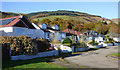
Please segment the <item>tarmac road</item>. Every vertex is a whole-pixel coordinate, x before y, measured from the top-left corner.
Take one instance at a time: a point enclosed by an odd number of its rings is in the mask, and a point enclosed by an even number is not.
[[[114,60],[110,58],[106,57],[108,55],[113,53],[118,52],[118,47],[109,46],[109,48],[105,49],[107,48],[101,49],[100,49],[93,51],[87,52],[80,55],[69,57],[64,58],[64,60],[68,61],[67,62],[75,64],[81,66],[85,66],[91,68],[118,68],[118,61],[116,60]]]

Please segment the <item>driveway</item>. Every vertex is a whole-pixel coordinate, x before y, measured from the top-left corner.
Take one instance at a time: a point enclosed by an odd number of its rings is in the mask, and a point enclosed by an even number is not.
[[[112,47],[112,46],[108,48],[105,48],[97,50],[84,53],[81,54],[76,56],[68,57],[64,58],[67,62],[75,64],[81,66],[85,66],[91,68],[118,68],[118,61],[112,59],[107,57],[106,56],[113,53],[118,52],[118,47]]]

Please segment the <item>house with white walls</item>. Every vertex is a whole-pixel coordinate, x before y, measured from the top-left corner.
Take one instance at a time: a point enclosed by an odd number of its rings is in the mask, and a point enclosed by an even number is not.
[[[118,42],[120,42],[120,34],[115,33],[113,32],[108,33],[110,34],[106,34],[115,41]]]
[[[84,41],[88,42],[86,41],[95,40],[97,42],[101,42],[105,41],[105,36],[97,33],[96,31],[86,31],[82,34],[85,34],[83,35]]]
[[[0,19],[0,32],[2,33],[1,36],[17,36],[22,35],[27,36],[33,38],[44,38],[44,34],[43,30],[42,30],[35,25],[35,24],[30,22],[24,15],[19,15],[21,16],[18,16],[7,18]]]
[[[45,39],[49,39],[50,40],[55,39],[60,41],[64,39],[65,37],[66,39],[66,33],[63,32],[59,30],[59,26],[57,25],[48,25],[44,23],[40,24],[42,25],[39,25],[42,30],[43,30],[45,35]]]

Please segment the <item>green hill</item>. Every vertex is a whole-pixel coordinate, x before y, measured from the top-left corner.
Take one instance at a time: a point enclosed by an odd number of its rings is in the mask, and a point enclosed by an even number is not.
[[[40,21],[46,18],[51,19],[49,20],[53,20],[55,18],[61,18],[65,20],[72,19],[73,20],[77,20],[85,23],[94,22],[103,21],[103,20],[109,23],[111,22],[111,20],[104,18],[100,17],[102,16],[93,15],[81,12],[73,11],[59,10],[57,11],[49,11],[37,12],[33,13],[25,14],[26,15],[30,18],[34,20],[38,20],[39,18]],[[5,12],[1,12],[0,10],[0,18],[4,18],[9,15],[12,16],[18,16],[19,14],[19,13]]]
[[[18,16],[19,14],[18,13],[6,12],[1,12],[0,10],[0,18],[4,18],[8,16],[8,15],[11,16]]]
[[[103,21],[103,20],[109,23],[111,22],[111,20],[104,18],[100,17],[102,16],[92,15],[85,13],[73,11],[59,10],[57,11],[49,11],[39,12],[27,14],[27,16],[31,18],[31,19],[38,20],[39,18],[40,21],[46,18],[51,19],[49,20],[53,20],[55,18],[61,18],[65,20],[70,19],[77,20],[81,21],[85,23],[94,22]]]

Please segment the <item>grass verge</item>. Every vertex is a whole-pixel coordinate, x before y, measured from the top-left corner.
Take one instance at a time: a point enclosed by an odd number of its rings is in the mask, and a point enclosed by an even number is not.
[[[8,70],[21,69],[27,69],[25,68],[34,69],[38,69],[36,68],[42,69],[46,69],[44,70],[50,69],[48,70],[53,69],[62,69],[60,68],[67,70],[66,68],[56,65],[52,63],[51,64],[51,59],[55,58],[59,57],[58,56],[56,57],[51,57],[37,58],[29,60],[19,60],[15,61],[7,60],[3,60],[2,65],[3,69],[1,70]]]
[[[116,53],[114,53],[109,55],[109,56],[113,56],[120,57],[120,52]]]

